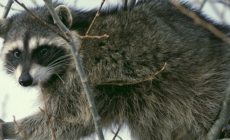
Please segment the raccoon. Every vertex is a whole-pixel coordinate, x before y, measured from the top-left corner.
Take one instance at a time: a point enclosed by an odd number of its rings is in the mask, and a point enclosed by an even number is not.
[[[90,33],[92,35],[99,35],[108,34],[109,38],[93,39],[86,39],[80,52],[82,62],[94,95],[96,107],[101,118],[102,128],[126,124],[130,130],[132,139],[141,140],[203,140],[217,117],[229,85],[230,75],[230,47],[209,31],[197,25],[189,18],[182,14],[173,6],[166,2],[150,0],[136,4],[132,10],[118,10],[102,11],[100,16],[96,21]],[[52,124],[53,130],[58,140],[78,140],[95,133],[95,129],[86,96],[79,77],[76,71],[69,45],[64,39],[33,18],[26,12],[21,12],[5,20],[0,19],[0,36],[5,40],[1,55],[7,73],[15,77],[19,84],[25,87],[40,86],[47,106],[47,113]],[[20,131],[14,122],[3,122],[3,130],[4,138],[10,138],[21,139],[25,136],[27,140],[48,140],[52,138],[52,134],[46,114],[42,111],[37,114],[17,121]],[[93,18],[96,10],[85,11],[65,6],[61,3],[53,3],[54,7],[65,25],[69,27],[72,34],[84,35]],[[54,29],[59,30],[45,6],[39,6],[30,10]],[[228,26],[224,26],[213,23],[217,28],[226,33],[230,31]],[[78,36],[73,36],[76,46],[80,45],[82,41]],[[203,20],[209,20],[200,15]]]

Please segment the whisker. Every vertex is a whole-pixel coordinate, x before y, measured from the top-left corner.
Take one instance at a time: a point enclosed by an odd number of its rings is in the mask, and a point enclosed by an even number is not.
[[[51,63],[47,65],[49,66],[53,66],[61,64],[65,64],[68,59],[63,59],[61,60],[54,61]]]
[[[56,74],[60,80],[61,80],[63,84],[65,84],[64,80],[57,74]]]
[[[62,50],[61,48],[59,51],[58,51],[54,54],[49,56],[43,63],[44,64],[48,61],[52,59],[56,54]]]
[[[65,48],[62,48],[55,53],[48,57],[43,63],[44,64],[51,60],[52,58],[56,56],[59,52],[63,50]]]
[[[60,57],[48,64],[49,66],[53,64],[54,63],[55,63],[59,61],[67,61],[73,59],[68,56],[70,55],[66,55],[61,57]]]
[[[49,66],[51,67],[56,66],[62,64],[63,65],[67,64],[65,62],[65,60],[61,60],[56,62],[55,62],[48,65]]]
[[[8,71],[12,72],[12,74],[15,70],[15,68],[9,65],[5,65],[5,69]]]

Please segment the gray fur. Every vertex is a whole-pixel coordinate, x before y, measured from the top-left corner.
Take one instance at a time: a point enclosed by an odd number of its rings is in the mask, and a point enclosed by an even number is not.
[[[59,5],[59,6],[55,8],[55,10],[59,16],[59,18],[63,21],[61,22],[65,21],[67,27],[70,28],[72,25],[72,17],[71,13],[68,8],[67,6],[63,5]]]
[[[5,33],[6,35],[7,29],[7,25],[9,24],[7,20],[5,19],[0,19],[0,37],[4,37]]]
[[[113,124],[121,124],[125,123],[129,126],[133,139],[142,140],[168,140],[172,139],[189,140],[200,140],[204,138],[217,117],[222,105],[230,79],[230,47],[224,43],[207,30],[197,25],[190,19],[182,14],[175,8],[167,3],[149,1],[136,6],[130,11],[121,11],[101,14],[90,33],[92,35],[101,35],[107,33],[110,38],[98,39],[88,39],[84,41],[83,48],[81,52],[83,64],[93,91],[97,108],[104,128],[110,127]],[[85,136],[92,134],[95,130],[86,97],[83,91],[79,77],[76,72],[72,59],[62,59],[66,62],[55,66],[63,73],[57,73],[61,76],[43,82],[41,85],[48,107],[48,113],[51,114],[55,132],[58,140],[67,140],[65,139],[77,140]],[[33,37],[50,39],[55,38],[60,38],[28,15],[26,12],[10,17],[11,22],[5,36],[5,43],[12,41],[18,40],[22,37],[25,42]],[[45,114],[41,112],[19,121],[20,127],[29,140],[46,140],[51,139],[51,134]],[[73,18],[73,26],[69,29],[76,30],[81,34],[84,34],[95,13],[94,11],[84,12],[70,8]],[[3,123],[3,129],[5,138],[21,138],[13,122]],[[156,76],[153,80],[131,85],[118,86],[113,84],[109,85],[104,85],[101,83],[127,83],[146,79],[152,76],[163,67],[165,62],[167,62],[166,69]],[[49,18],[49,14],[46,8],[39,7],[31,10],[43,20],[44,20],[54,28],[58,29]],[[68,54],[70,54],[67,43],[63,43],[62,49],[66,49]],[[216,25],[221,30],[224,28],[229,31],[229,27],[223,27]],[[76,44],[81,43],[76,38]]]

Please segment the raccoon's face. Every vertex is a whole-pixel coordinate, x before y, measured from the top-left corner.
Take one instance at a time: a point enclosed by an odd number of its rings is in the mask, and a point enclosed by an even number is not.
[[[27,13],[24,13],[14,16],[7,20],[0,20],[0,36],[5,39],[3,48],[1,53],[1,57],[4,62],[5,69],[16,78],[20,85],[25,86],[29,86],[36,85],[40,82],[47,82],[54,77],[58,77],[65,72],[69,65],[72,59],[70,52],[68,43],[63,39],[51,31],[46,27],[40,23],[36,20],[32,19]],[[47,11],[40,11],[35,9],[34,13],[42,14],[40,18],[50,24],[54,29],[58,30],[58,27],[54,24]],[[76,43],[80,40],[75,39]],[[65,12],[65,16],[67,15]],[[43,12],[44,14],[40,13]]]
[[[64,72],[66,67],[69,63],[71,57],[68,50],[63,47],[68,47],[68,45],[64,44],[62,45],[64,46],[57,46],[62,44],[55,44],[52,40],[48,40],[44,38],[33,38],[33,37],[29,39],[24,41],[20,40],[14,41],[9,41],[5,42],[4,47],[2,51],[2,57],[4,61],[7,72],[13,74],[18,81],[20,85],[25,86],[36,85],[39,81],[44,82],[48,80],[54,75],[58,76]]]

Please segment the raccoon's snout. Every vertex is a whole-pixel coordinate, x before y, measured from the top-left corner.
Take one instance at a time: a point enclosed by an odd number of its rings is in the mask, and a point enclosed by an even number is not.
[[[20,76],[18,81],[21,86],[26,86],[24,87],[29,86],[31,85],[33,81],[32,77],[28,74],[26,75],[22,75]]]

